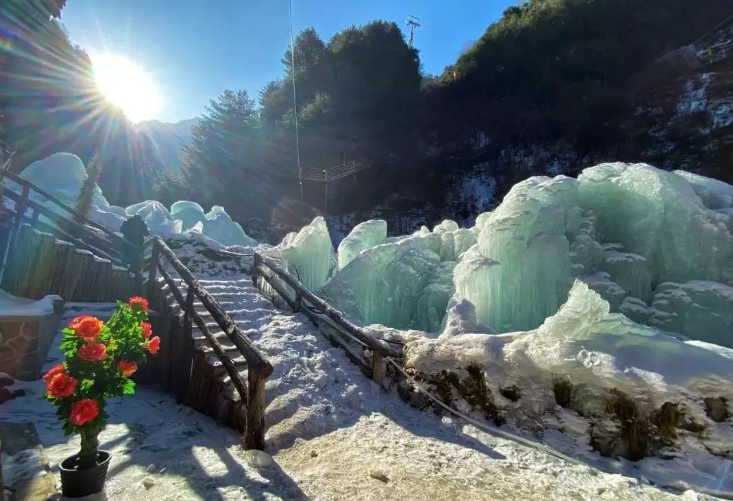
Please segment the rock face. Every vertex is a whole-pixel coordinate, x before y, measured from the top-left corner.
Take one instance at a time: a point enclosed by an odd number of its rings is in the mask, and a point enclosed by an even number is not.
[[[727,407],[727,403],[726,399],[721,397],[715,398],[708,397],[704,399],[706,409],[706,413],[714,422],[724,422],[730,415]]]

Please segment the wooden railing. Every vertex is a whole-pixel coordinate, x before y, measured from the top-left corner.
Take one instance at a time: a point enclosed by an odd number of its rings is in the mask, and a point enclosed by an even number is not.
[[[255,252],[252,273],[254,284],[256,288],[258,277],[262,277],[294,312],[302,312],[318,325],[325,323],[339,334],[330,338],[344,349],[351,360],[361,367],[362,371],[376,382],[381,385],[383,381],[385,372],[385,363],[384,358],[390,356],[389,349],[357,326],[346,319],[343,314],[307,289],[300,281],[291,274],[281,268],[276,260],[259,252]],[[352,343],[359,345],[371,352],[371,362],[366,359],[363,354],[355,350]],[[286,290],[289,286],[293,291]]]
[[[305,181],[309,181],[322,182],[326,183],[350,176],[354,176],[359,172],[368,169],[375,164],[371,161],[364,158],[329,167],[325,169],[305,166],[300,169],[300,172],[297,168],[292,168],[287,171],[289,175],[296,177],[300,176]]]
[[[14,218],[9,237],[0,257],[0,274],[5,263],[6,257],[13,245],[21,224],[28,223],[32,226],[54,235],[100,257],[108,259],[117,265],[126,266],[130,258],[127,256],[134,256],[140,252],[135,246],[108,228],[79,213],[57,198],[24,178],[5,170],[0,170],[0,182],[4,177],[21,186],[20,194],[3,185],[2,195],[14,202]],[[32,193],[37,194],[41,199],[62,210],[61,213],[30,199]],[[55,224],[50,224],[39,220],[40,215]]]
[[[235,323],[218,302],[198,281],[188,268],[182,263],[160,237],[156,236],[147,241],[152,245],[152,255],[146,267],[149,271],[146,296],[153,301],[159,286],[156,275],[158,271],[184,313],[184,337],[190,339],[192,335],[192,323],[203,334],[217,357],[221,362],[246,408],[246,423],[244,437],[244,446],[248,449],[264,449],[265,428],[264,416],[265,402],[265,381],[273,373],[273,367]],[[236,369],[234,364],[223,348],[194,307],[194,297],[198,298],[201,303],[245,359],[247,364],[247,382]],[[169,263],[187,285],[186,298],[161,262],[163,258]]]

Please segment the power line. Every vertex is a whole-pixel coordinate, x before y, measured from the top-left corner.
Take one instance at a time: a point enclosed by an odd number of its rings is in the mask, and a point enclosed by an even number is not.
[[[301,198],[304,198],[302,178],[302,172],[300,156],[299,143],[298,111],[297,106],[296,81],[295,74],[296,69],[295,65],[294,46],[293,21],[292,10],[292,0],[288,0],[289,8],[290,39],[291,57],[291,70],[293,93],[293,103],[295,128],[296,148],[296,154],[297,158],[299,182],[301,194]]]

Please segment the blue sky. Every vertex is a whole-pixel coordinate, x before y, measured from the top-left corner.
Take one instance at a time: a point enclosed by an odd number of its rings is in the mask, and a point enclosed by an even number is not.
[[[265,83],[282,75],[281,58],[289,43],[288,1],[282,0],[70,0],[61,15],[72,40],[90,52],[106,51],[126,56],[143,67],[154,79],[164,99],[158,119],[165,121],[175,121],[200,115],[209,101],[226,89],[246,89],[255,100]],[[445,66],[452,63],[467,46],[481,36],[488,25],[496,20],[507,6],[517,4],[518,0],[293,0],[294,32],[313,26],[325,41],[347,26],[363,24],[375,19],[396,21],[406,33],[404,21],[408,13],[419,17],[423,25],[416,33],[416,43],[425,72],[440,74]]]

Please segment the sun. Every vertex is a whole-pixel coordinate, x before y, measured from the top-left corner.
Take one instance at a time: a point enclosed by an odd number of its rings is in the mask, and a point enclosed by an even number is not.
[[[142,68],[126,57],[112,54],[106,53],[92,57],[93,73],[99,89],[110,102],[118,107],[133,123],[156,118],[160,108],[160,95],[154,81]]]

